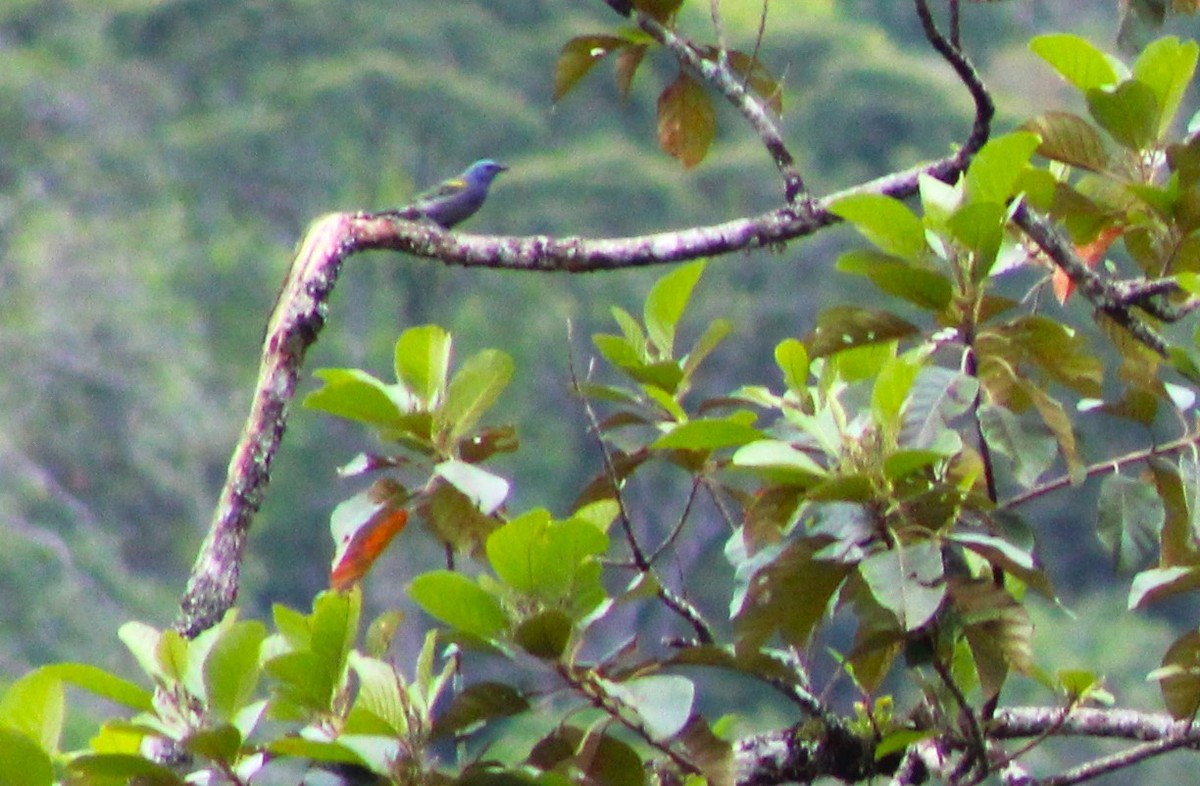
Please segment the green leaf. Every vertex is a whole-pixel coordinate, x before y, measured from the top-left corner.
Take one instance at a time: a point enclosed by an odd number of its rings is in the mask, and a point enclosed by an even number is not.
[[[345,670],[348,655],[357,636],[361,612],[362,594],[359,589],[348,592],[323,592],[314,599],[311,621],[311,651],[325,664],[330,676],[331,682],[334,686]]]
[[[118,637],[131,653],[144,673],[156,680],[166,678],[159,665],[156,653],[161,633],[158,629],[141,622],[129,622],[122,625],[118,631]]]
[[[1101,482],[1098,503],[1097,534],[1104,546],[1112,553],[1115,566],[1124,571],[1135,569],[1146,563],[1155,553],[1163,520],[1163,509],[1154,488],[1144,482],[1113,473]]]
[[[985,280],[992,269],[998,255],[1004,235],[1004,229],[1007,217],[1004,205],[998,202],[982,202],[975,201],[967,203],[947,220],[947,226],[954,238],[972,253],[971,280],[976,283]]]
[[[831,206],[830,212],[848,221],[869,241],[885,252],[907,261],[918,261],[927,250],[924,226],[920,220],[900,201],[891,197],[874,194],[858,194],[841,199]]]
[[[615,367],[627,369],[641,367],[645,361],[642,353],[625,337],[607,334],[594,334],[593,343],[604,358]]]
[[[824,357],[858,347],[883,344],[894,340],[915,335],[919,332],[915,325],[889,312],[872,310],[851,306],[840,306],[824,310],[818,317],[817,327],[805,340],[811,357]]]
[[[885,475],[889,480],[896,481],[903,480],[913,473],[925,469],[938,463],[947,457],[947,452],[935,450],[900,450],[885,457],[883,467]],[[867,487],[870,493],[863,496],[863,501],[869,499],[873,490],[868,482]],[[961,440],[955,443],[957,448],[961,448]]]
[[[945,219],[960,207],[964,195],[961,181],[957,184],[951,185],[922,172],[918,177],[919,193],[926,226],[937,231],[944,223]]]
[[[462,631],[486,640],[494,640],[508,628],[508,619],[496,598],[463,575],[449,571],[441,570],[426,573],[416,577],[409,588],[409,595],[426,613],[443,623]]]
[[[522,650],[535,657],[546,660],[557,660],[566,649],[573,630],[572,619],[560,609],[550,609],[536,614],[522,621],[514,632],[513,640]]]
[[[633,353],[634,361],[638,363],[643,363],[651,360],[648,345],[648,339],[642,327],[633,316],[620,307],[613,306],[610,311],[621,330]]]
[[[107,782],[118,783],[148,783],[157,786],[184,786],[185,782],[181,779],[169,768],[139,755],[123,754],[95,754],[76,757],[68,763],[67,768],[69,774],[68,781],[74,783],[98,784]]]
[[[1154,568],[1142,571],[1135,575],[1131,583],[1127,604],[1129,609],[1142,609],[1153,603],[1179,595],[1192,593],[1200,587],[1200,567],[1172,567]]]
[[[942,273],[909,263],[899,258],[869,249],[856,249],[843,254],[837,262],[837,268],[842,272],[864,275],[883,292],[900,298],[922,309],[933,312],[940,312],[948,306],[952,297],[952,287],[948,278]]]
[[[185,682],[191,664],[189,656],[189,643],[176,631],[172,629],[166,629],[161,632],[155,650],[155,656],[161,673],[169,681]],[[194,694],[199,696],[199,691],[195,690]]]
[[[427,504],[421,507],[421,511],[431,532],[439,542],[456,550],[476,553],[482,546],[487,536],[503,523],[496,517],[483,514],[472,500],[449,483],[439,483],[427,497]]]
[[[660,354],[659,358],[672,358],[676,328],[687,306],[694,288],[705,268],[705,262],[701,260],[678,267],[658,280],[648,294],[644,309],[644,319],[648,336]]]
[[[1043,387],[1028,380],[1021,380],[1020,384],[1034,406],[1042,420],[1056,440],[1067,467],[1070,477],[1076,482],[1082,482],[1084,469],[1078,453],[1074,431],[1074,423],[1061,402],[1048,394]]]
[[[309,649],[311,645],[311,627],[309,617],[299,611],[290,608],[282,604],[277,603],[272,605],[272,616],[277,632],[284,638],[290,650],[300,650]]]
[[[671,431],[656,439],[649,447],[658,450],[687,450],[705,452],[731,447],[738,447],[762,439],[764,435],[757,429],[745,423],[742,419],[732,417],[721,419],[694,420],[674,427]]]
[[[297,759],[306,759],[316,762],[341,763],[366,768],[368,763],[357,753],[345,745],[335,742],[312,740],[296,736],[284,736],[270,741],[266,746],[267,752],[282,757],[293,757]]]
[[[20,677],[9,686],[0,700],[0,726],[23,733],[28,739],[35,741],[42,750],[49,752],[57,752],[63,726],[65,707],[64,693],[61,681],[51,673],[43,670],[36,670]]]
[[[604,57],[614,51],[630,45],[629,41],[617,37],[602,35],[587,35],[576,37],[567,42],[562,48],[555,66],[553,100],[557,102]]]
[[[815,630],[828,611],[830,601],[853,566],[815,558],[813,542],[794,541],[777,553],[761,552],[753,558],[735,564],[737,592],[730,603],[737,639],[737,652],[756,652],[777,631],[786,644],[799,649],[807,647]]]
[[[258,620],[233,623],[228,630],[222,631],[203,663],[203,673],[208,710],[219,720],[232,721],[238,712],[251,702],[259,677],[259,655],[262,642],[266,636],[265,627]]]
[[[473,430],[485,413],[492,407],[511,379],[515,366],[511,356],[499,350],[484,350],[468,359],[454,375],[446,392],[444,405],[439,409],[436,418],[439,430],[448,429],[450,442],[455,442]]]
[[[445,388],[452,351],[452,338],[446,330],[437,325],[429,324],[410,328],[404,331],[397,341],[394,351],[394,370],[397,378],[416,398],[424,409],[432,409],[436,407]]]
[[[591,786],[646,786],[646,769],[640,756],[630,745],[602,731],[592,730],[586,733],[577,727],[562,725],[535,744],[529,754],[528,763],[542,771],[574,770],[579,772],[583,781]],[[552,781],[546,786],[560,786],[561,781]]]
[[[608,692],[622,704],[636,712],[653,738],[660,741],[668,739],[681,731],[691,714],[695,695],[695,687],[691,680],[677,675],[652,675],[618,683],[604,681]]]
[[[434,474],[443,478],[457,489],[465,496],[485,515],[492,515],[507,499],[511,484],[505,479],[474,465],[454,459],[439,463],[434,468]]]
[[[1099,124],[1121,145],[1134,152],[1140,152],[1149,148],[1157,138],[1159,109],[1153,90],[1138,80],[1127,80],[1112,91],[1097,89],[1091,90],[1086,94],[1089,111]]]
[[[400,420],[404,411],[394,398],[397,394],[396,390],[365,372],[353,369],[320,369],[313,373],[326,384],[304,398],[304,407],[323,411],[338,417],[377,426],[393,426]]]
[[[529,703],[520,692],[508,684],[497,682],[478,682],[468,686],[455,696],[449,707],[439,714],[430,733],[433,739],[464,733],[468,733],[489,720],[516,715],[531,709]]]
[[[79,663],[64,663],[45,666],[41,670],[54,677],[121,705],[140,711],[149,711],[152,705],[150,692],[131,682],[92,665]]]
[[[1013,411],[998,405],[985,404],[981,406],[978,415],[982,434],[989,447],[1006,456],[1013,462],[1013,474],[1019,484],[1027,488],[1034,486],[1042,475],[1050,469],[1057,455],[1057,445],[1051,436],[1026,425]]]
[[[675,14],[682,5],[682,0],[632,0],[633,7],[654,18],[660,22],[665,22],[669,20],[671,16]]]
[[[733,331],[733,324],[727,319],[716,319],[707,326],[685,359],[682,370],[685,377],[691,377],[704,359]]]
[[[704,718],[697,714],[692,717],[678,735],[677,739],[686,748],[688,760],[696,764],[700,771],[700,775],[690,775],[684,782],[686,786],[735,786],[737,770],[733,744],[727,739],[728,729],[713,729]],[[714,725],[718,727],[727,726],[727,722],[734,719],[727,714]],[[794,675],[786,679],[794,679]]]
[[[1051,599],[1055,597],[1054,592],[1049,580],[1036,562],[1031,550],[1010,542],[999,536],[983,533],[959,532],[949,535],[948,539],[979,555],[991,564],[1003,569],[1046,597]]]
[[[807,351],[802,342],[797,339],[790,338],[784,340],[776,346],[774,353],[775,362],[781,371],[787,388],[794,393],[803,394],[806,390],[810,363]]]
[[[1067,325],[1040,315],[1018,317],[1012,322],[997,328],[997,334],[1008,342],[1019,358],[1033,363],[1052,379],[1085,396],[1100,397],[1103,378],[1103,366],[1094,353],[1089,350],[1085,339]]]
[[[230,724],[224,723],[193,731],[183,741],[183,749],[189,752],[214,761],[229,763],[235,762],[243,740],[237,728]]]
[[[1195,41],[1182,42],[1173,35],[1159,39],[1146,46],[1133,65],[1133,75],[1138,81],[1147,85],[1154,93],[1159,113],[1155,137],[1159,136],[1167,130],[1173,120],[1182,98],[1194,74],[1200,49]]]
[[[1049,111],[1026,122],[1022,127],[1038,134],[1042,140],[1036,152],[1043,157],[1095,172],[1105,172],[1109,165],[1110,158],[1102,138],[1092,124],[1075,114],[1061,111]]]
[[[926,366],[921,369],[911,388],[898,441],[901,447],[916,449],[939,449],[946,444],[944,435],[948,432],[958,435],[948,425],[950,421],[966,412],[975,402],[979,387],[976,379],[962,372],[934,366]]]
[[[324,713],[330,711],[334,685],[329,664],[310,651],[298,651],[283,654],[269,659],[263,665],[263,672],[276,682],[272,687],[273,698],[271,708],[273,716],[282,720],[305,719],[313,714]]]
[[[900,729],[889,731],[883,736],[875,747],[874,758],[878,761],[892,754],[904,752],[911,746],[922,741],[936,736],[937,732],[933,730]]]
[[[1200,632],[1194,630],[1186,633],[1175,641],[1163,656],[1161,667],[1150,674],[1149,678],[1159,680],[1165,706],[1172,716],[1178,720],[1189,719],[1195,716],[1200,707]]]
[[[1028,674],[1032,667],[1032,643],[1033,625],[1027,613],[1006,590],[990,580],[954,580],[951,584],[951,595],[954,605],[964,624],[966,640],[971,650],[980,684],[986,698],[990,699],[999,693],[1010,670]]]
[[[806,453],[783,441],[768,439],[750,443],[738,449],[731,459],[732,464],[737,467],[766,470],[769,477],[783,484],[808,486],[828,476],[828,472],[818,464]]]
[[[1104,686],[1104,678],[1092,672],[1079,669],[1065,669],[1056,672],[1055,677],[1058,685],[1072,703],[1096,701],[1107,695],[1107,703],[1111,704],[1111,695]]]
[[[879,551],[858,563],[858,571],[878,604],[891,612],[905,631],[914,631],[926,624],[938,610],[946,594],[946,587],[941,552],[935,541],[923,541],[910,545],[898,544],[893,548]]]
[[[1033,37],[1029,45],[1031,50],[1051,65],[1059,74],[1084,94],[1089,90],[1113,85],[1117,82],[1118,76],[1107,55],[1079,36],[1068,34],[1050,34]]]
[[[547,603],[560,603],[570,600],[580,602],[586,595],[590,611],[603,596],[595,594],[599,591],[597,564],[592,558],[607,551],[609,540],[605,533],[585,520],[577,518],[555,523],[545,510],[533,510],[510,521],[489,536],[486,547],[489,562],[499,578],[518,591],[538,598]]]
[[[903,358],[893,357],[881,367],[872,390],[871,411],[875,421],[885,433],[894,435],[899,431],[900,417],[912,385],[921,367],[919,364]]]
[[[1195,511],[1191,509],[1180,466],[1158,457],[1153,457],[1146,463],[1164,509],[1164,519],[1160,549],[1160,566],[1165,567],[1177,565],[1195,565],[1200,558],[1193,541],[1195,529]]]
[[[1013,190],[1018,178],[1041,141],[1036,134],[1027,132],[1014,132],[990,139],[980,150],[971,162],[966,173],[967,197],[970,202],[991,202],[1003,204],[1014,195]]]
[[[694,167],[703,160],[715,135],[716,125],[715,111],[708,95],[700,84],[681,71],[675,81],[665,89],[659,97],[657,111],[658,116],[657,127],[659,143],[663,150],[677,160],[686,168]]]
[[[291,649],[263,663],[263,671],[276,682],[272,689],[275,697],[271,704],[272,715],[280,719],[299,720],[330,711],[336,694],[344,677],[347,657],[357,633],[362,601],[361,591],[356,588],[348,592],[323,592],[314,599],[312,615],[303,615],[279,605],[274,606],[276,624]],[[247,657],[243,651],[232,657]]]
[[[402,737],[409,733],[408,719],[410,707],[401,682],[393,666],[383,661],[352,652],[348,664],[358,677],[359,688],[354,703],[354,710],[370,713],[373,717],[383,721],[386,728],[386,734]]]
[[[54,781],[54,772],[50,756],[31,739],[18,731],[0,726],[0,751],[4,751],[0,758],[0,782],[6,786],[50,786]]]
[[[676,391],[683,378],[683,371],[675,361],[647,362],[645,354],[639,354],[634,344],[624,337],[596,333],[593,337],[593,342],[604,358],[613,365],[623,371],[633,380],[642,384],[654,386],[668,393]],[[621,400],[619,395],[614,399]]]

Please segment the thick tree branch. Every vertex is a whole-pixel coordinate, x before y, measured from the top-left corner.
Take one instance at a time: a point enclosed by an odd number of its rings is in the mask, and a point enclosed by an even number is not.
[[[1150,713],[1131,710],[1087,708],[1075,708],[1063,718],[1061,707],[1011,707],[997,711],[987,730],[990,737],[998,739],[1037,737],[1052,728],[1057,736],[1080,736],[1118,738],[1143,741],[1152,741],[1189,735],[1193,741],[1200,742],[1200,727],[1189,721],[1178,721],[1163,713]]]
[[[189,638],[216,624],[233,605],[238,595],[240,568],[251,519],[260,507],[269,479],[271,463],[284,433],[288,405],[293,397],[307,348],[315,341],[324,322],[328,300],[353,237],[354,216],[333,213],[313,223],[290,268],[267,325],[251,411],[230,462],[225,483],[208,535],[200,550],[182,601],[175,628]]]

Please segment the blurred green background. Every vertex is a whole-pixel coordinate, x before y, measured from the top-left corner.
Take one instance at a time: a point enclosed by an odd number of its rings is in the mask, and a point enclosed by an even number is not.
[[[466,231],[620,236],[713,222],[772,208],[781,199],[781,184],[765,152],[731,110],[719,106],[720,138],[703,165],[684,172],[655,146],[653,108],[673,65],[660,55],[638,74],[630,100],[619,99],[604,63],[557,106],[549,101],[556,53],[571,36],[611,30],[619,21],[602,3],[573,0],[353,0],[6,0],[0,14],[0,684],[34,664],[79,659],[129,671],[115,629],[128,618],[169,625],[249,404],[263,327],[294,245],[310,220],[327,211],[386,208],[485,155],[511,165]],[[591,333],[611,329],[610,304],[636,311],[657,270],[571,276],[452,269],[392,254],[352,257],[308,366],[355,366],[389,376],[392,344],[403,327],[436,321],[454,332],[460,357],[493,345],[515,355],[519,371],[498,410],[519,428],[523,448],[498,468],[515,481],[514,510],[541,504],[560,514],[600,464],[569,389],[568,366],[588,367]],[[784,127],[810,186],[823,193],[946,153],[969,128],[970,103],[947,66],[930,53],[908,2],[772,3],[760,59],[784,82]],[[263,511],[253,528],[240,605],[261,617],[275,601],[303,608],[326,583],[332,550],[327,518],[336,503],[360,489],[334,470],[371,444],[364,431],[295,407]],[[821,306],[864,297],[862,281],[833,273],[833,262],[853,236],[837,229],[774,253],[736,254],[711,264],[688,320],[696,331],[717,315],[733,318],[737,331],[711,362],[701,392],[717,394],[744,383],[777,384],[770,353],[776,341],[808,332]],[[1066,29],[1113,47],[1116,4],[1032,1],[965,6],[965,41],[997,95],[1002,129],[1072,97],[1025,48],[1032,33]],[[1076,621],[1048,609],[1049,625],[1091,630],[1088,609],[1109,620],[1121,593],[1090,529],[1094,514],[1086,495],[1042,501],[1031,513],[1065,599],[1083,609]],[[403,533],[366,583],[375,610],[402,604],[406,580],[442,558],[418,528]],[[731,44],[752,49],[760,4],[723,2]],[[648,527],[667,528],[678,513],[660,488],[632,491]],[[670,579],[698,560],[723,571],[719,535],[684,545]],[[1084,436],[1089,460],[1145,441],[1146,434],[1113,430]],[[1115,652],[1109,675],[1137,682],[1154,664]],[[682,25],[704,37],[709,4],[691,3]],[[1043,640],[1079,668],[1062,636]],[[1086,326],[1088,308],[1076,301],[1066,317]],[[699,601],[720,611],[729,600],[715,595]]]

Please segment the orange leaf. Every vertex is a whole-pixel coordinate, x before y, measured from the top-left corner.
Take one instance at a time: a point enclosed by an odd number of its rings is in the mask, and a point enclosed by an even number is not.
[[[339,591],[345,591],[362,579],[393,538],[406,526],[409,512],[403,508],[397,508],[385,503],[361,526],[356,529],[339,547],[330,576],[330,588]]]
[[[1094,268],[1107,252],[1113,242],[1124,233],[1124,227],[1117,225],[1104,228],[1094,240],[1081,246],[1076,246],[1076,252],[1084,263],[1090,268]],[[1074,283],[1061,268],[1055,267],[1052,276],[1052,285],[1054,293],[1060,304],[1064,304],[1074,291]]]

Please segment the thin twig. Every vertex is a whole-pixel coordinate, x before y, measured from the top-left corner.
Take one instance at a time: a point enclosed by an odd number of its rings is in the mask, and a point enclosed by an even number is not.
[[[683,509],[676,522],[668,534],[660,544],[648,557],[648,563],[652,565],[657,562],[658,558],[673,544],[678,536],[683,530],[688,519],[702,482],[702,476],[697,475],[694,479]]]
[[[669,758],[685,774],[701,775],[702,771],[698,766],[668,743],[652,734],[636,716],[636,711],[627,707],[618,699],[612,696],[600,681],[589,673],[580,671],[560,662],[554,667],[563,680],[590,703],[639,737],[647,744]]]
[[[943,36],[936,26],[929,9],[927,0],[915,0],[917,14],[926,37],[935,50],[950,64],[970,93],[975,105],[975,117],[972,129],[960,152],[968,161],[987,140],[990,133],[990,124],[995,112],[994,105],[987,89],[975,68],[955,42]]]
[[[1084,471],[1084,478],[1090,478],[1105,474],[1117,472],[1129,465],[1145,462],[1154,457],[1168,455],[1200,444],[1200,433],[1191,432],[1175,439],[1152,447],[1131,451],[1123,455],[1089,465]],[[1072,484],[1074,479],[1069,475],[1063,475],[1012,497],[998,505],[1003,509],[1014,508],[1031,500]]]
[[[934,657],[932,663],[935,672],[954,699],[966,723],[971,743],[962,765],[967,773],[971,771],[973,762],[977,762],[982,775],[988,771],[987,742],[978,719],[972,707],[946,667],[938,658]]]
[[[1159,333],[1132,312],[1128,303],[1123,300],[1121,291],[1105,280],[1082,260],[1071,243],[1046,221],[1029,210],[1026,204],[1021,203],[1013,213],[1012,220],[1018,226],[1067,274],[1076,287],[1097,309],[1122,327],[1136,340],[1163,357],[1167,356],[1168,345]]]
[[[600,450],[606,473],[610,479],[614,496],[618,506],[618,519],[631,553],[635,568],[641,573],[651,578],[657,588],[657,595],[664,604],[690,625],[701,643],[710,644],[716,640],[710,625],[692,604],[674,592],[660,580],[653,569],[652,560],[647,557],[633,530],[632,521],[620,490],[620,485],[612,457],[601,431],[598,419],[589,398],[582,392],[572,357],[568,359],[572,389],[582,403],[589,426],[589,432],[594,434]]]
[[[760,16],[754,44],[750,56],[750,64],[751,68],[758,62],[758,58],[765,36],[766,25],[768,13],[769,0],[762,0],[762,10]],[[750,70],[748,69],[744,77],[743,86],[744,88],[748,87],[750,75]]]
[[[1095,759],[1038,781],[1038,786],[1072,786],[1134,765],[1153,757],[1200,742],[1200,734],[1187,734],[1145,743],[1113,754]]]

